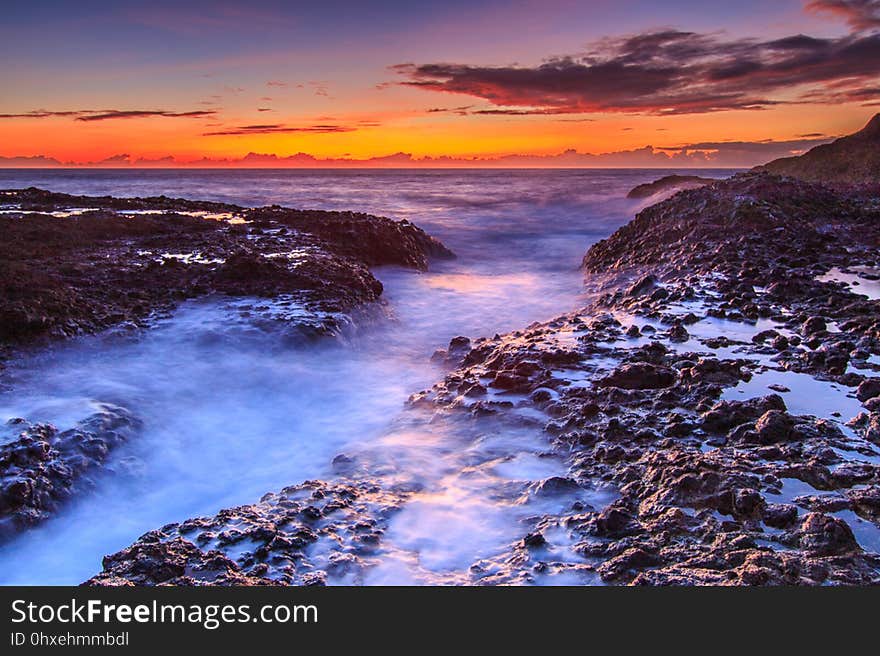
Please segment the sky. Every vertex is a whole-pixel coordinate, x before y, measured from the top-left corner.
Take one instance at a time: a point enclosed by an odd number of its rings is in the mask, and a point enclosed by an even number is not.
[[[5,7],[0,27],[0,166],[94,164],[108,166],[231,165],[253,166],[372,165],[748,166],[804,150],[862,127],[880,108],[880,0],[698,0],[593,0],[293,1],[204,2],[66,1],[30,0]]]

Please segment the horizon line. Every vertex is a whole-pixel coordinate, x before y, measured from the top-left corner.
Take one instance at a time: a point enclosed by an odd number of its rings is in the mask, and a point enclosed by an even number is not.
[[[162,170],[166,171],[183,170],[201,170],[205,171],[226,170],[267,170],[284,171],[377,170],[397,171],[408,170],[578,170],[738,170],[750,170],[764,165],[748,166],[593,166],[494,166],[489,165],[477,166],[372,166],[366,165],[338,166],[236,166],[232,165],[204,166],[189,166],[185,165],[169,166],[116,166],[94,165],[52,166],[0,166],[0,170],[9,171],[32,171],[37,170],[48,171],[97,170],[127,171]]]

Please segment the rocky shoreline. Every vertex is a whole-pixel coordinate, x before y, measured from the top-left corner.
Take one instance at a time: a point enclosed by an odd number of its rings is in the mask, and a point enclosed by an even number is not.
[[[228,204],[165,198],[124,198],[73,196],[31,188],[0,193],[0,338],[0,371],[3,375],[3,360],[70,338],[108,330],[129,331],[150,328],[185,301],[202,297],[229,299],[230,311],[275,334],[302,340],[342,334],[381,308],[382,286],[369,267],[391,264],[425,271],[430,259],[455,257],[450,250],[411,223],[351,212],[300,211],[279,207],[246,208]],[[96,402],[96,413],[64,432],[38,418],[16,418],[6,423],[0,443],[0,543],[52,516],[67,499],[92,487],[92,475],[113,466],[112,451],[138,434],[140,422],[126,407]]]
[[[0,278],[3,282],[0,316],[0,347],[12,347],[102,331],[112,327],[147,327],[156,314],[168,312],[184,300],[215,294],[277,298],[305,312],[280,312],[289,329],[296,322],[305,334],[332,334],[338,332],[355,309],[380,299],[382,285],[370,272],[369,267],[389,264],[425,270],[429,259],[454,257],[447,248],[411,223],[356,213],[294,210],[277,206],[250,209],[229,204],[166,198],[127,198],[75,196],[31,189],[0,191],[0,227],[5,237],[0,247]]]
[[[473,561],[453,582],[476,584],[522,584],[573,574],[581,582],[645,585],[863,585],[880,583],[880,231],[880,198],[866,187],[829,187],[756,171],[685,191],[641,211],[632,222],[589,249],[583,260],[589,303],[575,312],[492,338],[457,337],[433,358],[449,370],[442,382],[411,397],[404,420],[436,431],[453,426],[478,440],[489,423],[542,436],[547,448],[534,456],[564,462],[566,474],[502,485],[491,493],[526,510],[520,535],[490,557]],[[382,289],[368,267],[386,263],[424,269],[429,257],[451,257],[450,251],[411,224],[357,214],[254,208],[167,199],[76,198],[32,189],[6,193],[0,221],[11,237],[0,257],[6,288],[3,343],[7,351],[113,327],[143,327],[187,298],[218,295],[264,297],[256,311],[277,326],[291,324],[299,334],[338,334],[346,319],[379,299]],[[339,454],[333,461],[334,478],[291,485],[256,502],[158,528],[111,556],[88,585],[313,585],[362,582],[394,550],[393,522],[426,491],[419,479],[368,453]],[[2,538],[45,520],[74,493],[89,489],[94,473],[117,465],[111,452],[137,434],[139,421],[122,407],[105,405],[71,431],[17,418],[0,450]],[[473,471],[488,465],[465,455]],[[284,315],[279,299],[296,310]]]
[[[511,405],[530,405],[549,416],[545,429],[559,447],[572,451],[571,480],[577,484],[612,483],[621,497],[604,509],[569,518],[569,527],[582,538],[578,548],[606,582],[645,584],[863,584],[880,582],[880,377],[880,300],[859,295],[859,288],[832,280],[837,267],[865,267],[865,281],[875,277],[878,264],[878,201],[859,195],[836,194],[806,183],[760,174],[744,174],[702,189],[684,192],[645,211],[610,238],[593,246],[584,258],[585,270],[613,278],[591,308],[514,335],[475,343],[458,370],[420,399],[445,410],[463,406],[471,412],[505,412],[505,402],[481,400],[494,388],[527,397]],[[864,406],[851,417],[802,393],[832,395],[840,407]],[[740,397],[731,392],[762,376],[767,383]],[[808,415],[786,404],[817,407]],[[807,378],[816,384],[798,390]]]
[[[880,584],[880,299],[876,285],[880,271],[880,201],[864,191],[845,192],[764,173],[750,173],[678,194],[641,212],[635,220],[589,250],[583,263],[593,300],[580,311],[509,334],[479,339],[457,338],[435,358],[447,363],[451,371],[437,386],[411,397],[411,410],[429,414],[431,422],[496,420],[532,427],[546,436],[548,453],[565,459],[569,474],[541,480],[524,491],[526,501],[599,489],[611,491],[609,503],[567,502],[564,512],[535,513],[520,537],[490,562],[473,562],[468,574],[470,584],[529,583],[548,572],[573,571],[608,584],[665,585]],[[259,503],[168,526],[145,535],[127,549],[105,558],[104,569],[89,584],[302,584],[357,580],[384,547],[388,522],[419,489],[386,485],[377,473],[340,454],[336,482],[312,481],[265,497]],[[557,542],[571,544],[577,560],[558,558]],[[355,578],[334,576],[341,567]]]

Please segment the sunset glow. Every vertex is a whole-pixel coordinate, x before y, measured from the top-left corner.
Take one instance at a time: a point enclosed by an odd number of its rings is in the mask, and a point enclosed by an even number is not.
[[[880,33],[872,4],[790,0],[768,3],[746,0],[728,8],[683,0],[665,3],[554,0],[550,2],[339,3],[333,0],[319,4],[255,2],[248,7],[210,3],[23,3],[7,10],[0,31],[4,62],[0,122],[0,164],[8,167],[97,163],[108,166],[235,165],[262,166],[366,165],[655,166],[747,166],[794,153],[861,127],[880,105]],[[622,154],[600,157],[556,156],[569,150],[582,154]]]

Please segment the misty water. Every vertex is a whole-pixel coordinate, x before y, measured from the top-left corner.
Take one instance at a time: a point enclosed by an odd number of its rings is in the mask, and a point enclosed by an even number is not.
[[[205,299],[186,303],[150,330],[137,336],[113,333],[79,339],[11,362],[6,373],[7,390],[0,393],[0,422],[18,416],[68,429],[106,402],[126,407],[143,422],[143,429],[113,456],[95,488],[65,505],[56,517],[0,548],[0,584],[77,584],[101,570],[101,557],[127,546],[145,532],[168,523],[259,500],[264,493],[308,479],[332,479],[334,455],[366,453],[375,462],[387,461],[388,476],[418,481],[424,488],[391,522],[382,559],[358,583],[459,583],[472,563],[492,556],[524,533],[518,522],[535,509],[520,497],[505,499],[491,492],[512,481],[524,486],[565,471],[563,462],[544,453],[549,446],[538,425],[525,426],[433,424],[404,410],[406,398],[442,378],[444,370],[429,357],[456,335],[478,337],[517,329],[577,308],[583,284],[578,262],[589,245],[613,232],[649,201],[626,201],[628,189],[674,171],[82,171],[0,171],[0,189],[33,186],[74,194],[128,196],[167,195],[256,206],[276,203],[292,207],[361,211],[413,221],[457,252],[457,260],[433,264],[427,274],[389,267],[375,270],[393,318],[373,324],[345,342],[294,344],[251,324],[238,311],[247,300]],[[589,582],[559,578],[549,583]]]

